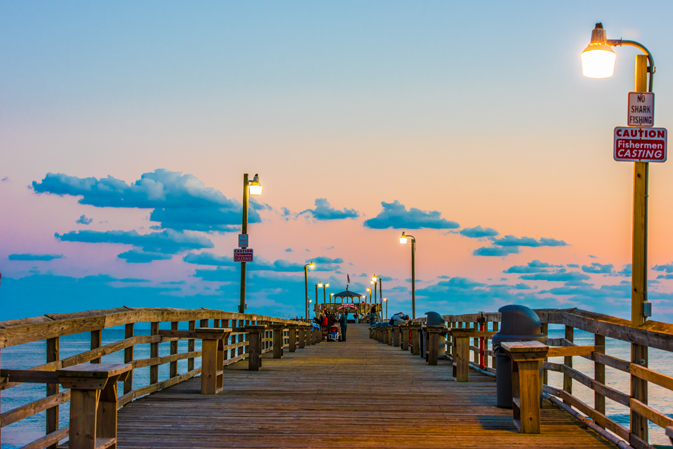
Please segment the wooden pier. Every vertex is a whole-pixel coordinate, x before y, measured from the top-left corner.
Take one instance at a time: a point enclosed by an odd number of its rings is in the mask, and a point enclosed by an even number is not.
[[[428,366],[423,359],[392,346],[383,345],[369,338],[367,325],[349,325],[347,342],[339,343],[325,342],[302,351],[285,355],[282,359],[265,358],[262,372],[248,371],[245,362],[229,366],[225,371],[225,387],[222,393],[212,396],[201,396],[199,380],[193,379],[136,401],[119,410],[119,448],[292,448],[441,448],[470,448],[491,446],[496,440],[499,448],[602,448],[611,446],[596,434],[583,428],[579,422],[547,402],[542,411],[542,433],[538,435],[519,434],[512,421],[512,410],[495,408],[495,380],[482,374],[471,372],[469,385],[453,382],[449,361],[440,361],[439,366]]]
[[[545,334],[550,324],[566,326],[565,338],[537,344],[509,345],[506,349],[512,361],[521,359],[512,369],[513,385],[530,385],[515,389],[515,411],[496,407],[495,354],[479,340],[490,338],[498,329],[500,314],[443,315],[447,326],[426,326],[422,318],[402,327],[370,329],[367,324],[349,325],[347,342],[321,342],[320,332],[312,331],[308,323],[250,314],[239,314],[207,309],[142,309],[122,308],[0,322],[0,349],[46,340],[46,363],[27,370],[2,365],[0,372],[0,392],[27,382],[46,384],[46,397],[0,413],[0,429],[46,410],[46,436],[25,445],[24,449],[55,448],[69,438],[63,447],[78,448],[319,448],[327,447],[444,448],[573,448],[616,447],[608,438],[623,448],[651,449],[646,440],[604,415],[606,398],[631,407],[631,411],[660,426],[673,438],[673,420],[634,397],[605,385],[605,367],[629,373],[635,378],[673,390],[673,379],[643,366],[603,354],[606,336],[668,351],[673,350],[673,325],[653,322],[637,328],[620,319],[574,309],[537,311]],[[80,333],[91,334],[91,349],[63,360],[59,356],[59,338]],[[595,391],[595,405],[584,403],[572,394],[573,380]],[[125,339],[101,345],[101,330],[124,325]],[[576,346],[573,342],[574,327],[596,334],[594,346]],[[595,362],[593,378],[573,368],[572,357],[583,357]],[[70,427],[58,427],[59,406],[70,402]],[[548,386],[547,371],[558,371],[564,374],[563,389]],[[134,370],[149,369],[149,385],[134,385]],[[102,357],[123,351],[124,364],[101,364]],[[149,345],[149,358],[138,358],[133,349],[138,345]],[[419,356],[430,344],[447,352],[445,357],[429,350],[427,360]],[[150,335],[136,335],[135,324],[150,324]],[[170,365],[169,378],[158,378],[160,365]],[[533,399],[541,389],[546,397],[540,410]],[[424,350],[419,350],[419,328],[424,328]],[[564,356],[563,364],[543,361],[554,356]],[[159,356],[159,344],[171,349],[169,355]],[[178,368],[178,360],[186,360],[186,371]],[[180,340],[186,341],[186,352],[179,352]],[[514,351],[538,352],[534,358]],[[486,360],[480,372],[472,368]],[[538,366],[545,371],[541,379],[537,374]],[[401,336],[411,332],[411,343]],[[199,351],[194,342],[199,339],[203,344]]]

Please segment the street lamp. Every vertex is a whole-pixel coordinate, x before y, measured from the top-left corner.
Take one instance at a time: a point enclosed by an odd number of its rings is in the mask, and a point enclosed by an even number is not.
[[[633,224],[632,245],[632,263],[631,318],[633,326],[641,326],[651,314],[651,308],[647,295],[648,200],[649,163],[637,161],[634,165]],[[645,55],[637,55],[635,62],[635,92],[653,92],[653,77],[656,70],[653,58],[648,49],[638,42],[627,40],[607,40],[607,34],[601,23],[597,23],[592,33],[591,42],[581,55],[583,74],[591,78],[604,78],[612,76],[617,56],[611,47],[626,45],[635,47],[642,51]],[[631,410],[631,432],[648,442],[648,420]],[[631,396],[647,405],[648,395],[647,382],[631,375]],[[648,346],[632,344],[632,363],[648,366]],[[600,408],[604,414],[604,402]]]
[[[308,268],[312,268],[311,269],[315,268],[315,264],[312,261],[305,265],[304,264],[305,282],[305,302],[306,318],[308,319],[309,306],[308,289]]]
[[[412,285],[412,319],[415,319],[415,261],[416,241],[415,237],[411,235],[407,235],[404,231],[400,238],[400,244],[407,244],[409,239],[411,240],[411,269],[412,275],[411,279]]]
[[[374,285],[373,289],[374,295],[374,303],[377,303],[377,285],[376,276],[374,276],[370,282],[370,283]]]
[[[388,304],[387,302],[387,298],[383,298],[383,302],[385,303],[385,314],[386,320],[388,319],[387,316],[388,316],[387,311]]]
[[[376,291],[377,286],[377,282],[378,282],[379,294],[379,298],[383,298],[382,291],[382,276],[378,276],[374,275],[372,278],[372,282],[374,285],[374,290]],[[376,296],[375,294],[375,298],[376,300]]]
[[[365,289],[369,292],[369,301],[370,303],[372,302],[371,298],[372,300],[371,292],[371,288],[370,288]]]
[[[329,283],[325,283],[322,285],[323,289],[323,303],[326,303],[326,287],[329,287]]]
[[[249,195],[260,195],[262,192],[262,187],[259,181],[258,173],[255,175],[252,181],[248,181],[248,174],[245,172],[243,179],[243,193],[242,216],[242,227],[241,234],[248,236],[247,234],[249,203]],[[246,262],[240,262],[241,264],[240,300],[239,309],[239,313],[245,313],[246,297]]]
[[[333,303],[334,301],[334,293],[330,293],[330,303]]]

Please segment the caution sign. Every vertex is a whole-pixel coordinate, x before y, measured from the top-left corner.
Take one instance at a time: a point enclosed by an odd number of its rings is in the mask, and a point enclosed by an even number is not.
[[[242,249],[236,248],[234,250],[234,262],[253,262],[253,249],[251,248],[246,248]]]
[[[619,161],[660,162],[665,162],[667,159],[667,130],[664,128],[650,128],[644,129],[640,128],[616,127],[614,130],[614,160]]]

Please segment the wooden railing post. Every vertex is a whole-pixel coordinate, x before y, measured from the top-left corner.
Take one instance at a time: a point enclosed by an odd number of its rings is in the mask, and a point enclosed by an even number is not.
[[[239,346],[236,350],[237,356],[242,355],[243,353],[244,348]],[[244,336],[245,335],[239,334],[237,340],[238,344],[244,342]],[[238,320],[237,325],[237,327],[244,327],[245,325],[245,320]]]
[[[177,361],[171,361],[169,367],[169,377],[172,378],[177,376],[178,369],[178,365]],[[170,354],[173,355],[178,354],[178,341],[170,341]],[[171,330],[178,330],[179,324],[178,322],[171,322]]]
[[[248,350],[249,348],[248,369],[251,371],[258,371],[262,366],[262,340],[266,329],[266,325],[249,325],[245,329],[249,336],[249,343]]]
[[[479,352],[480,351],[477,350],[473,351],[473,363],[478,366],[479,364]],[[471,323],[471,327],[477,331],[479,328],[479,323],[475,321]],[[479,338],[473,338],[473,346],[476,348],[480,347],[479,346]]]
[[[548,385],[548,371],[547,369],[543,367],[543,377],[542,381],[543,385]],[[542,334],[547,335],[548,335],[548,323],[542,323],[541,326],[541,330]],[[544,362],[548,362],[548,358],[545,358],[543,365],[544,367]]]
[[[606,384],[606,376],[605,365],[601,363],[595,362],[594,367],[594,377],[596,381],[604,385]],[[606,414],[606,405],[605,396],[596,391],[594,392],[594,406],[595,410],[604,415]],[[593,345],[597,347],[596,352],[605,353],[605,336],[595,334],[594,339],[595,341]],[[602,347],[603,349],[597,348]]]
[[[408,351],[409,345],[409,325],[407,324],[403,324],[405,325],[400,326],[401,332],[401,340],[400,345],[402,350],[404,351]]]
[[[296,352],[297,334],[298,326],[294,324],[290,324],[292,325],[289,325],[289,352]]]
[[[47,409],[46,414],[46,433],[48,434],[59,429],[59,405]],[[59,337],[46,339],[47,347],[47,363],[56,361],[60,359],[60,344]],[[46,386],[46,395],[51,396],[57,394],[59,391],[59,384],[55,383],[48,383]],[[48,449],[56,449],[58,446],[58,442],[48,446]]]
[[[128,393],[133,390],[133,370],[130,370],[124,382],[123,390],[124,394]],[[124,363],[127,364],[131,363],[134,359],[134,346],[124,349]],[[134,323],[130,323],[125,325],[125,338],[132,338],[134,335]]]
[[[491,350],[493,353],[491,357],[491,367],[496,370],[497,362],[497,358],[495,354],[495,349],[493,345],[491,339]],[[499,322],[494,321],[492,324],[492,328],[493,332],[497,333],[499,330]]]
[[[150,384],[154,384],[158,383],[158,365],[154,365],[150,367]],[[150,358],[155,358],[159,357],[159,343],[150,343]],[[151,322],[151,335],[158,335],[159,329],[159,322]]]
[[[564,373],[563,378],[563,391],[569,394],[572,394],[572,378],[566,373]],[[570,326],[566,325],[565,328],[565,339],[572,343],[574,340],[574,328]],[[572,369],[573,366],[573,360],[572,356],[565,356],[564,359],[564,364]],[[568,403],[564,398],[564,402],[567,404]]]
[[[99,348],[102,344],[102,331],[100,330],[93,330],[95,331],[91,331],[91,344],[90,348],[93,350]],[[101,358],[97,358],[92,360],[91,361],[92,364],[97,364],[101,363]]]
[[[284,324],[273,324],[271,326],[273,334],[273,359],[279,359],[283,357],[283,334]]]
[[[194,352],[195,350],[195,339],[188,339],[188,352]],[[193,370],[194,368],[194,359],[195,358],[192,357],[188,358],[188,366],[187,371],[189,372]],[[188,326],[188,330],[191,331],[195,331],[195,321],[189,321]],[[224,326],[227,327],[229,326]]]
[[[386,343],[387,345],[392,346],[393,344],[393,327],[389,325],[386,329]]]

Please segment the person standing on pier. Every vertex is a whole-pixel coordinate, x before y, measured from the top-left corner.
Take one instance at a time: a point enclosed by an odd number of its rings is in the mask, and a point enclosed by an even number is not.
[[[339,320],[341,328],[341,341],[346,341],[347,321],[347,315],[348,311],[341,313],[341,316]]]

